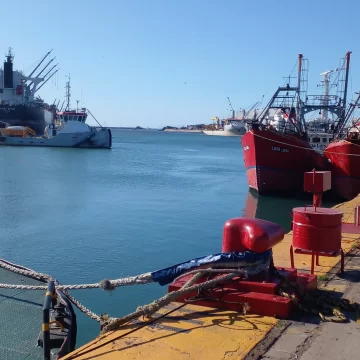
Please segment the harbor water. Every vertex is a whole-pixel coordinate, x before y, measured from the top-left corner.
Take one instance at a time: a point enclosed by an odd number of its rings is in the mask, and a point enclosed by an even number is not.
[[[199,256],[220,252],[223,223],[228,219],[240,216],[255,216],[279,223],[289,230],[291,208],[303,204],[305,200],[277,199],[269,197],[258,198],[248,190],[239,137],[222,137],[206,136],[200,133],[173,133],[139,130],[113,130],[113,150],[1,147],[0,166],[0,257],[51,275],[64,284],[88,283],[138,274],[155,270]],[[97,314],[107,313],[113,317],[120,317],[164,294],[167,288],[152,284],[117,289],[109,293],[101,290],[89,290],[73,291],[73,295]],[[78,346],[90,340],[100,332],[98,324],[84,315],[78,314]]]

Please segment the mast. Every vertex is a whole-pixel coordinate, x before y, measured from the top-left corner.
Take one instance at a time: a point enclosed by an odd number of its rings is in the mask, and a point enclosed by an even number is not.
[[[270,116],[270,109],[284,110],[289,109],[289,114],[293,115],[293,111],[296,110],[296,118],[300,118],[299,122],[293,120],[289,116],[289,121],[292,123],[299,133],[301,133],[304,127],[303,121],[301,104],[300,93],[301,76],[302,68],[303,55],[298,53],[298,79],[297,86],[291,86],[291,75],[287,77],[288,81],[285,86],[278,87],[278,88],[264,109],[260,113],[256,120],[252,123],[257,127],[263,125],[264,121],[266,124],[269,114]]]
[[[324,78],[322,82],[324,86],[324,94],[323,103],[324,107],[322,110],[322,120],[327,121],[328,119],[328,112],[329,100],[330,78],[330,74],[334,72],[333,70],[329,70],[320,74],[322,76],[324,76]]]
[[[350,66],[350,59],[351,51],[346,52],[345,60],[346,64],[345,65],[345,80],[344,93],[342,101],[341,112],[339,116],[339,120],[336,126],[335,127],[333,132],[341,135],[341,131],[342,131],[347,121],[346,112],[347,90],[348,92],[348,81]]]
[[[303,54],[300,54],[299,52],[298,57],[298,90],[300,94],[301,82],[301,78],[302,64]]]
[[[67,103],[65,111],[66,109],[66,111],[70,111],[70,99],[71,95],[70,90],[71,89],[70,82],[71,78],[69,73],[68,77],[68,81],[66,83],[66,101]]]
[[[348,85],[348,81],[350,65],[350,59],[351,51],[348,51],[346,54],[346,68],[345,85],[344,94],[343,103],[343,107],[346,108],[347,92]]]
[[[300,132],[306,129],[305,119],[302,115],[301,108],[301,84],[302,68],[303,54],[299,53],[298,56],[298,75],[297,94],[296,114],[297,119],[298,117],[299,119],[300,129]]]

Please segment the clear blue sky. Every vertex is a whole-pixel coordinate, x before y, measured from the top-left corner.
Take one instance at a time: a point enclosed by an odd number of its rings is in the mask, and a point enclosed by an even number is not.
[[[103,124],[117,126],[143,126],[156,127],[210,122],[211,117],[228,115],[227,95],[231,98],[234,108],[249,107],[265,95],[265,103],[292,69],[300,51],[310,62],[310,84],[314,89],[320,80],[319,73],[337,67],[340,59],[348,50],[352,51],[352,79],[350,92],[360,89],[360,62],[359,22],[360,4],[355,0],[344,0],[335,2],[320,0],[285,1],[251,0],[90,0],[56,1],[35,0],[31,1],[19,0],[7,7],[1,19],[1,50],[4,54],[11,45],[15,54],[15,68],[27,70],[49,50],[53,48],[61,69],[55,81],[50,80],[40,91],[40,95],[48,102],[64,97],[65,74],[72,73],[72,105],[82,98],[83,102]]]

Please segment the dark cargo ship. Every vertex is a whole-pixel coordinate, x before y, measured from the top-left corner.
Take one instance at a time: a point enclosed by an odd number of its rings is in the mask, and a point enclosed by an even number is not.
[[[11,126],[27,126],[34,130],[39,135],[44,134],[45,127],[54,121],[55,106],[46,104],[40,97],[35,97],[37,91],[59,70],[54,70],[56,65],[51,68],[43,77],[40,77],[45,70],[51,63],[55,59],[52,59],[39,71],[37,75],[33,76],[35,72],[39,69],[41,65],[51,52],[47,53],[31,73],[29,76],[25,76],[22,72],[13,70],[13,61],[14,57],[10,47],[3,65],[3,69],[0,69],[0,128]]]

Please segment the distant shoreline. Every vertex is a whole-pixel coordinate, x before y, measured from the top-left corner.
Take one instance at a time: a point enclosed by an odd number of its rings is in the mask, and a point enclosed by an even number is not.
[[[125,127],[121,127],[103,126],[106,128],[113,130],[127,130],[142,131],[140,130],[151,131],[169,132],[188,133],[202,133],[203,131],[204,130],[198,129],[167,129],[161,130],[163,129],[149,128],[145,128]],[[97,126],[95,127],[99,128],[101,127]]]
[[[166,129],[162,131],[167,132],[179,132],[190,133],[188,132],[193,133],[201,133],[202,131],[203,130],[193,129]]]

